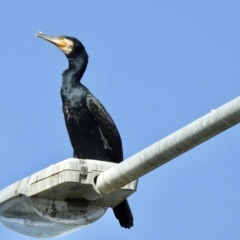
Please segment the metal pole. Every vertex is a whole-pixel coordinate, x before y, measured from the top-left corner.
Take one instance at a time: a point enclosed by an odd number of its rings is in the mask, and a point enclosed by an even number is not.
[[[108,194],[116,190],[149,172],[160,166],[183,153],[209,139],[240,122],[240,97],[238,97],[233,100],[212,111],[204,116],[191,123],[166,137],[122,162],[116,166],[109,169],[99,175],[96,184],[96,190],[103,194]]]

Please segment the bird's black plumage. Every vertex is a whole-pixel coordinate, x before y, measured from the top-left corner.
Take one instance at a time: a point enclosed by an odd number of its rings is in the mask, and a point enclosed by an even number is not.
[[[57,37],[58,42],[53,44],[58,46],[65,54],[69,62],[69,68],[62,73],[62,80],[61,95],[63,106],[63,110],[66,126],[73,149],[75,157],[85,159],[92,159],[101,160],[118,163],[123,161],[123,155],[121,138],[114,122],[104,107],[80,81],[86,69],[88,61],[88,55],[82,43],[75,38],[66,36]],[[114,213],[119,222],[122,227],[129,228],[133,226],[133,217],[129,206],[127,200],[125,200],[121,203],[113,208]],[[71,44],[69,46],[64,44],[63,40],[64,40]]]

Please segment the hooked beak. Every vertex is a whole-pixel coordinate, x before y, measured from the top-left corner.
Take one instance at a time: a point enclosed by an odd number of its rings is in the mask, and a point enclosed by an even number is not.
[[[48,41],[52,43],[62,50],[64,48],[69,44],[64,40],[66,39],[61,39],[58,37],[54,37],[43,34],[42,32],[39,32],[34,35],[37,37],[39,37]]]

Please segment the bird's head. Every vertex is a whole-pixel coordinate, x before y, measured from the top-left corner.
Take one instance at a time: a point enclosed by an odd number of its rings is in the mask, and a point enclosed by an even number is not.
[[[39,37],[48,41],[52,43],[56,46],[65,54],[67,58],[78,57],[76,56],[86,55],[87,57],[87,54],[85,49],[82,43],[77,39],[73,37],[65,36],[49,36],[41,32],[37,32],[35,36]]]

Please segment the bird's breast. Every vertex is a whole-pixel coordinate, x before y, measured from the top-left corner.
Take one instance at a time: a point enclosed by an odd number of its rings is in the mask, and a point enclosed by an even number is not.
[[[103,136],[98,126],[87,106],[83,103],[76,108],[70,108],[66,106],[64,108],[64,113],[66,126],[69,134],[70,140],[74,150],[75,154],[78,158],[87,158],[92,159],[110,161],[109,154],[109,149],[111,152],[111,148],[109,147],[107,142]]]
[[[63,112],[66,119],[68,122],[71,118],[72,120],[76,119],[78,122],[80,118],[84,117],[85,113],[87,112],[86,105],[84,103],[80,102],[79,103],[77,107],[73,106],[67,102],[64,104],[63,105]]]

